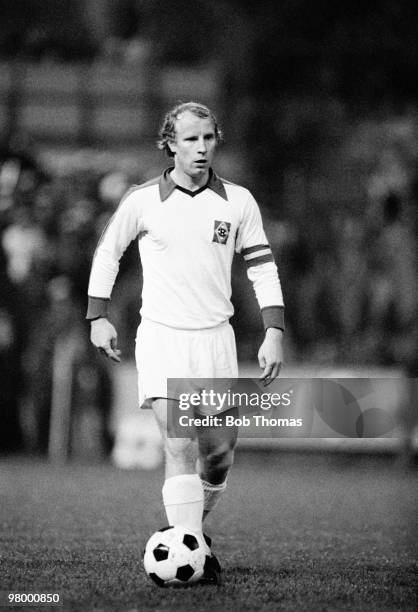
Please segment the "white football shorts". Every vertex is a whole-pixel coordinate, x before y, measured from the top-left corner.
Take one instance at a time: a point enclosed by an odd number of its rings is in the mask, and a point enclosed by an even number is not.
[[[148,319],[142,319],[137,332],[135,353],[138,376],[139,406],[144,407],[151,407],[146,399],[157,398],[168,398],[167,383],[167,378],[186,379],[212,379],[216,378],[233,379],[238,377],[237,355],[234,331],[230,323],[226,321],[215,327],[197,330],[188,330],[173,328],[152,321]]]

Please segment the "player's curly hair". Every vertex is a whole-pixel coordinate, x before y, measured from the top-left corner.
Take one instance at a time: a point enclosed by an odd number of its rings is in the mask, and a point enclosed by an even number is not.
[[[221,142],[223,138],[222,131],[214,114],[209,108],[202,104],[195,102],[188,102],[178,104],[165,115],[159,134],[160,138],[157,142],[158,148],[165,151],[171,157],[175,156],[168,145],[168,143],[175,141],[175,121],[180,118],[181,114],[188,111],[200,118],[210,118],[213,122],[215,133],[215,138],[217,143]]]

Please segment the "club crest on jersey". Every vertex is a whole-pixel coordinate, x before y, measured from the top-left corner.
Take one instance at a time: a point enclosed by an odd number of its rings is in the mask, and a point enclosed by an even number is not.
[[[226,244],[230,232],[231,224],[229,222],[214,220],[214,229],[213,242],[222,244]]]

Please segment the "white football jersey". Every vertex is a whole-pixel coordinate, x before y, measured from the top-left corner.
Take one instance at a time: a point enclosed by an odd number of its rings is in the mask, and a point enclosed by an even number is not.
[[[263,229],[259,207],[248,189],[218,178],[212,170],[207,186],[193,192],[181,188],[172,181],[169,168],[161,177],[131,189],[123,199],[104,231],[94,256],[89,285],[89,319],[106,315],[106,303],[110,298],[119,267],[119,260],[131,241],[137,237],[143,272],[142,317],[172,327],[183,329],[199,329],[213,327],[229,319],[233,313],[231,299],[231,269],[234,252],[242,253],[248,267],[248,275],[253,284],[266,326],[283,327],[283,299],[275,263]]]

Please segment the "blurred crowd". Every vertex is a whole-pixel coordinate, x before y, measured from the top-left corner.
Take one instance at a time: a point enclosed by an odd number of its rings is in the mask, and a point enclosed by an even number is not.
[[[112,403],[111,380],[106,365],[91,348],[88,339],[88,327],[84,320],[89,269],[96,243],[119,198],[128,187],[127,176],[116,173],[108,177],[88,170],[54,176],[41,167],[38,159],[30,154],[25,138],[18,136],[0,153],[0,273],[2,290],[0,294],[0,368],[2,384],[0,450],[12,450],[24,447],[35,452],[46,453],[51,442],[49,438],[52,406],[70,405],[74,417],[72,426],[78,429],[70,434],[72,439],[80,438],[87,420],[97,433],[89,442],[92,454],[106,453],[112,443],[108,417]],[[69,364],[65,347],[73,347]]]
[[[369,219],[330,210],[327,218],[321,218],[315,236],[315,227],[292,227],[291,237],[277,261],[282,261],[284,289],[288,304],[287,317],[297,359],[313,363],[397,367],[412,363],[416,354],[417,339],[416,318],[417,314],[415,209],[411,206],[407,207],[398,194],[388,193],[374,217]]]
[[[140,183],[144,177],[123,172],[86,168],[57,173],[43,167],[22,138],[15,137],[0,153],[0,356],[2,426],[0,430],[0,450],[12,450],[22,447],[42,454],[48,451],[51,413],[54,405],[71,404],[73,438],[80,441],[87,426],[90,438],[85,443],[94,455],[108,452],[112,442],[109,418],[112,401],[112,386],[107,364],[90,347],[85,319],[86,293],[90,264],[98,238],[122,195],[131,183]],[[297,363],[401,366],[412,376],[417,376],[416,212],[418,195],[416,182],[410,181],[408,190],[401,192],[386,189],[375,198],[371,189],[367,208],[361,216],[335,209],[318,215],[316,224],[307,223],[303,216],[296,220],[274,218],[267,210],[266,228],[278,261],[287,307],[287,360]],[[117,326],[125,359],[133,359],[135,329],[139,321],[141,277],[138,273],[138,253],[132,244],[123,258],[114,301],[113,319]],[[240,360],[254,359],[262,332],[256,303],[242,263],[237,260],[234,270],[235,325]]]

